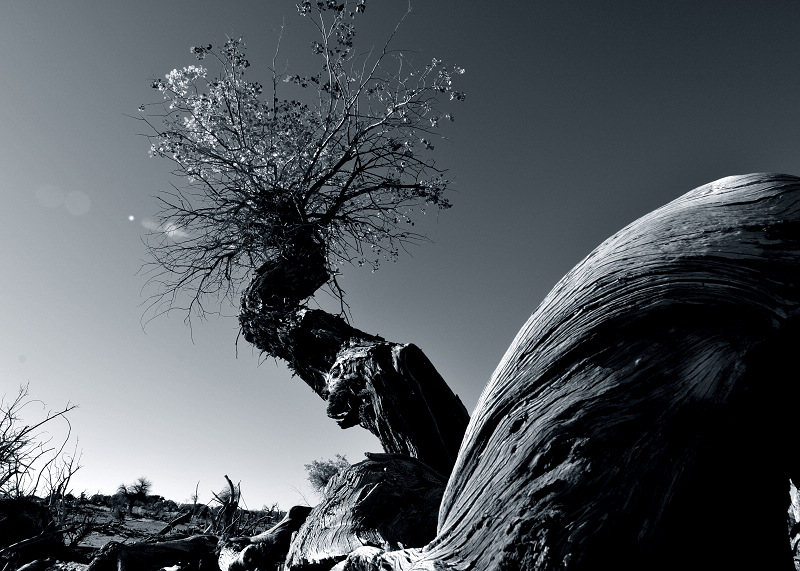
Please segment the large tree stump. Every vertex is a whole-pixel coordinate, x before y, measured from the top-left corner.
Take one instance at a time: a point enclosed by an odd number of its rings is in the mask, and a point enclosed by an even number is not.
[[[784,175],[756,174],[722,179],[694,190],[626,227],[592,252],[557,284],[518,334],[480,398],[442,501],[437,538],[421,551],[390,554],[357,552],[337,569],[475,569],[486,570],[793,569],[787,534],[788,482],[800,474],[793,438],[799,387],[795,352],[800,345],[800,178]]]
[[[424,546],[435,536],[438,511],[446,481],[439,474],[420,462],[404,455],[386,454],[367,454],[368,460],[356,464],[334,476],[325,489],[323,499],[310,514],[291,546],[286,565],[287,569],[294,571],[306,571],[328,569],[356,549],[363,546],[373,546],[382,551]]]

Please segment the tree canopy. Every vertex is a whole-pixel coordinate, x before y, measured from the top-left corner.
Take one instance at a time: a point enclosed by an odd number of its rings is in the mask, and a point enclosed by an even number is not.
[[[266,263],[317,253],[324,258],[322,281],[341,297],[335,278],[343,262],[377,267],[381,260],[395,259],[407,244],[425,239],[413,230],[415,217],[427,208],[446,209],[452,206],[446,194],[452,183],[431,156],[443,122],[453,120],[453,114],[440,111],[442,100],[464,100],[464,93],[454,88],[454,79],[465,71],[434,58],[419,66],[414,58],[390,47],[394,32],[381,50],[356,51],[355,15],[365,10],[364,0],[356,2],[302,2],[297,9],[316,28],[317,38],[310,47],[321,63],[319,71],[304,77],[276,67],[281,39],[269,69],[272,85],[267,88],[249,78],[245,41],[231,38],[218,48],[208,45],[190,48],[199,61],[213,61],[214,71],[199,64],[176,69],[151,83],[163,96],[162,102],[140,107],[141,117],[150,127],[151,155],[171,160],[182,183],[162,195],[158,226],[148,244],[155,261],[151,278],[160,290],[151,309],[157,314],[175,307],[181,290],[189,293],[188,312],[202,315],[208,298],[233,299],[252,272]],[[283,97],[285,90],[295,98]]]

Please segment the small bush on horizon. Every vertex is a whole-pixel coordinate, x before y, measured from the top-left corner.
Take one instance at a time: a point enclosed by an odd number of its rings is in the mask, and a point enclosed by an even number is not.
[[[335,459],[321,460],[315,460],[304,466],[307,473],[308,480],[315,492],[319,494],[327,485],[331,478],[340,472],[348,468],[350,464],[343,455],[337,454]]]

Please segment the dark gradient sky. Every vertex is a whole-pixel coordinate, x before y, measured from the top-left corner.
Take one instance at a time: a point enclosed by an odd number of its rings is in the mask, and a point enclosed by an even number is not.
[[[274,52],[277,25],[286,20],[282,57],[302,72],[312,32],[290,0],[204,3],[179,0],[95,1],[4,0],[0,6],[0,309],[0,393],[12,393],[20,383],[30,382],[31,394],[56,408],[70,399],[81,406],[71,417],[85,465],[73,481],[76,491],[111,493],[119,483],[147,475],[158,493],[179,501],[189,498],[198,482],[202,499],[224,485],[223,473],[242,483],[245,500],[252,508],[278,501],[282,507],[304,502],[295,487],[312,499],[302,464],[340,452],[357,462],[364,450],[377,450],[377,441],[360,429],[341,431],[324,416],[324,403],[280,365],[264,362],[242,341],[236,355],[236,320],[226,317],[193,324],[193,337],[180,316],[155,320],[142,329],[142,222],[157,210],[153,194],[169,187],[168,164],[147,157],[147,145],[133,116],[138,105],[157,99],[147,79],[194,62],[188,46],[224,41],[226,34],[245,37],[255,73],[263,73]],[[696,186],[727,175],[759,171],[800,172],[800,3],[793,1],[618,1],[486,2],[418,0],[393,45],[463,66],[467,101],[451,108],[457,120],[447,130],[453,142],[438,145],[439,161],[456,180],[455,208],[421,225],[434,241],[375,273],[350,269],[343,278],[356,327],[422,347],[470,410],[515,333],[557,280],[601,241],[631,221]],[[371,0],[360,23],[359,46],[370,47],[388,34],[404,11],[406,3]]]

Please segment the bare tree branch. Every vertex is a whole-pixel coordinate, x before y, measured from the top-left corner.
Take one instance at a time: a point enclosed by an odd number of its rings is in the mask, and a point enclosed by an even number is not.
[[[63,453],[71,434],[71,426],[65,415],[77,407],[69,402],[63,409],[56,411],[46,411],[42,419],[32,424],[24,424],[23,410],[34,405],[45,405],[40,401],[29,398],[29,385],[22,385],[15,396],[7,401],[6,396],[0,397],[0,497],[20,497],[34,494],[42,490],[42,484],[46,483],[47,492],[53,491],[53,487],[62,488],[68,486],[70,477],[80,468],[75,452],[70,456]],[[52,437],[39,429],[59,418],[67,422],[68,430],[66,437],[57,445],[51,445]]]

